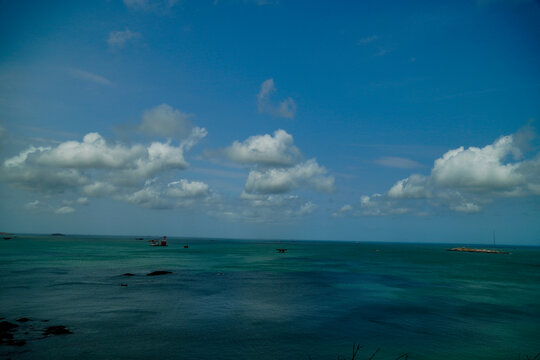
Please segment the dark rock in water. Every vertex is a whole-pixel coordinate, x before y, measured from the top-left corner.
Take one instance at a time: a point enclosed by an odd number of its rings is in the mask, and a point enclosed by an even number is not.
[[[55,233],[51,234],[51,236],[65,236],[65,234],[59,233]]]
[[[3,333],[8,331],[12,331],[14,329],[18,327],[18,325],[16,324],[11,323],[7,321],[1,321],[0,324],[0,332]]]
[[[11,332],[18,327],[18,325],[11,323],[7,321],[1,321],[0,324],[0,344],[2,344],[13,345],[13,344],[16,340],[13,339],[13,335]]]
[[[120,286],[125,287],[129,286],[127,285],[129,284],[121,283]]]
[[[26,342],[25,340],[12,340],[7,342],[7,345],[16,346],[23,346],[27,343]]]
[[[18,322],[24,323],[29,321],[31,319],[24,317],[20,318],[15,320]]]
[[[45,331],[44,330],[43,335],[47,336],[50,335],[56,335],[71,334],[73,333],[64,326],[49,326],[51,327],[47,327]]]
[[[147,274],[147,276],[152,276],[161,275],[170,274],[173,272],[167,271],[154,271],[152,272]]]
[[[127,277],[131,276],[134,276],[134,274],[130,273],[125,273],[121,275],[124,276],[129,276]]]

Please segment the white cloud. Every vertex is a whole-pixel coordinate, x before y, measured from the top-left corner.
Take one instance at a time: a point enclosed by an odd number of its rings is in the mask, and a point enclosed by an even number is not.
[[[170,141],[164,143],[160,142],[152,142],[148,147],[138,144],[130,146],[119,144],[109,144],[99,133],[90,133],[85,135],[82,142],[74,141],[68,141],[61,143],[55,147],[31,147],[17,155],[4,161],[4,167],[9,170],[6,178],[15,180],[18,176],[21,181],[29,180],[39,173],[46,173],[55,169],[67,169],[61,174],[71,173],[65,179],[80,178],[77,182],[86,185],[90,185],[81,170],[107,170],[113,178],[115,174],[124,179],[128,178],[133,181],[141,181],[160,172],[175,169],[179,170],[187,168],[188,164],[184,157],[184,151],[195,145],[200,139],[206,135],[206,130],[197,127],[192,130],[191,135],[177,146],[171,145]],[[54,174],[43,174],[55,178]]]
[[[6,159],[0,167],[0,178],[13,186],[32,191],[47,193],[60,193],[70,190],[75,191],[86,197],[101,197],[115,195],[124,187],[138,186],[147,179],[159,173],[168,171],[185,169],[189,166],[184,156],[184,152],[192,147],[207,133],[205,129],[195,127],[187,138],[181,141],[179,145],[172,145],[171,141],[165,142],[153,142],[149,145],[136,144],[128,146],[121,144],[108,142],[99,133],[90,133],[84,136],[82,142],[76,141],[70,141],[60,142],[57,146],[41,147],[31,146],[13,157]]]
[[[98,181],[85,185],[82,189],[82,193],[88,196],[93,197],[103,197],[111,195],[117,192],[117,188],[111,184],[107,183],[103,181]]]
[[[199,181],[190,181],[183,179],[171,182],[165,186],[160,185],[157,181],[159,179],[151,179],[146,182],[143,188],[125,196],[124,200],[130,203],[138,205],[143,207],[155,209],[169,209],[182,207],[199,203],[203,204],[210,200],[212,194],[207,184]]]
[[[249,173],[245,186],[245,191],[249,193],[275,194],[284,193],[303,187],[310,188],[322,192],[330,192],[334,190],[334,177],[326,175],[328,170],[318,164],[314,158],[290,168],[273,168],[261,171],[255,169]]]
[[[148,208],[157,209],[171,209],[173,205],[161,196],[161,192],[154,187],[150,186],[145,186],[144,188],[133,193],[129,195],[125,198],[126,201],[133,204]]]
[[[260,91],[257,96],[257,101],[258,109],[260,113],[267,113],[274,116],[286,118],[293,119],[296,113],[297,107],[296,103],[293,99],[289,97],[276,103],[272,100],[272,96],[276,91],[273,78],[271,78],[264,81],[261,85]]]
[[[209,186],[205,183],[197,181],[193,181],[191,182],[182,178],[181,180],[172,182],[167,185],[168,186],[167,195],[171,197],[184,198],[191,198],[209,196]]]
[[[60,144],[54,148],[40,148],[40,155],[34,156],[30,155],[30,159],[25,159],[43,165],[47,165],[52,167],[75,168],[124,168],[133,166],[133,163],[145,155],[145,151],[144,147],[139,145],[128,147],[121,145],[109,145],[101,135],[97,133],[89,133],[83,137],[83,142],[73,141],[68,141]]]
[[[124,48],[125,44],[129,42],[137,39],[141,37],[141,33],[131,31],[127,28],[123,31],[114,31],[110,32],[108,37],[107,42],[111,47],[116,48]]]
[[[518,131],[518,133],[501,137],[492,144],[482,147],[456,148],[448,151],[435,161],[430,174],[426,176],[414,174],[397,182],[383,195],[363,196],[359,207],[363,215],[384,215],[395,214],[398,209],[402,212],[413,212],[424,215],[428,209],[433,210],[438,207],[448,208],[454,211],[464,213],[475,213],[481,211],[482,207],[501,197],[536,196],[540,194],[540,153],[526,159],[525,154],[532,149],[529,143],[536,138],[531,129]]]
[[[61,214],[61,215],[65,214],[69,214],[75,212],[75,209],[72,207],[68,206],[64,206],[64,207],[59,208],[54,212],[57,214]]]
[[[451,206],[451,209],[458,212],[469,213],[475,213],[480,211],[480,207],[477,205],[473,203],[462,203],[464,204],[455,205]]]
[[[29,159],[38,158],[41,154],[51,150],[51,147],[31,147],[17,155],[4,161],[0,169],[0,178],[14,186],[22,189],[46,193],[59,193],[84,185],[88,180],[86,176],[76,169],[71,169],[51,168],[37,164]]]
[[[449,151],[440,158],[436,160],[431,173],[432,180],[439,186],[446,187],[466,188],[477,191],[488,191],[518,186],[524,183],[524,177],[519,171],[520,163],[503,163],[510,155],[519,156],[519,149],[515,147],[512,135],[501,137],[493,145],[488,145],[482,148],[472,147],[465,150],[463,147]]]
[[[145,134],[161,136],[167,138],[183,138],[187,136],[191,133],[193,126],[190,120],[191,116],[171,107],[169,104],[162,104],[151,109],[144,111],[142,118],[142,122],[138,129]]]
[[[235,141],[231,146],[223,150],[224,155],[231,160],[240,163],[250,163],[269,166],[274,165],[290,166],[296,163],[301,156],[300,151],[294,145],[293,137],[285,131],[280,129],[274,132],[273,136],[268,134],[252,136],[242,142]]]
[[[425,198],[430,197],[430,186],[427,184],[429,180],[428,178],[421,175],[414,174],[409,177],[405,179],[400,180],[394,185],[391,188],[388,192],[388,196],[392,198]]]
[[[109,86],[113,85],[111,81],[108,79],[102,76],[89,72],[78,69],[71,69],[70,68],[69,73],[72,77],[83,80],[95,83]]]

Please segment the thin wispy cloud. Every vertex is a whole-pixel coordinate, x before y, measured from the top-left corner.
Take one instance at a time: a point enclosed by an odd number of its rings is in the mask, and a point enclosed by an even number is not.
[[[386,55],[390,53],[392,51],[390,50],[386,49],[382,49],[380,50],[373,55],[378,57]]]
[[[273,101],[273,95],[277,90],[275,86],[273,78],[271,78],[264,81],[261,85],[260,90],[257,96],[257,101],[258,111],[261,113],[266,113],[274,116],[292,119],[295,117],[297,106],[295,102],[291,97],[278,101]]]
[[[134,32],[126,28],[126,30],[122,31],[114,31],[110,32],[108,37],[107,42],[111,48],[122,48],[128,43],[140,38],[141,34],[137,32]]]
[[[125,6],[131,10],[140,11],[163,12],[169,10],[175,6],[178,2],[178,0],[123,0]]]
[[[57,214],[63,215],[68,214],[70,214],[76,211],[75,210],[73,207],[68,206],[64,206],[64,207],[59,208],[54,212]]]
[[[250,4],[254,4],[258,6],[275,5],[279,5],[279,0],[232,0],[234,1],[228,0],[214,0],[213,4],[216,5],[224,3],[233,3]]]
[[[73,69],[69,69],[69,74],[74,78],[75,78],[90,82],[103,85],[112,86],[113,84],[111,81],[103,76],[79,69],[71,68]]]
[[[366,37],[359,40],[358,40],[357,44],[360,45],[371,43],[378,39],[378,36],[376,35],[371,35],[373,36]]]
[[[413,160],[405,158],[399,157],[382,157],[375,160],[375,163],[382,166],[394,168],[400,168],[404,169],[409,168],[415,168],[423,166],[419,163]]]

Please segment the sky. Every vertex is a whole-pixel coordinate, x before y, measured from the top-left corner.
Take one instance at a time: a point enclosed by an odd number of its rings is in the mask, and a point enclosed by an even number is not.
[[[540,143],[537,130],[540,111],[540,2],[523,0],[411,1],[168,0],[20,1],[0,1],[0,232],[139,235],[265,239],[491,243],[494,230],[499,243],[540,245]]]

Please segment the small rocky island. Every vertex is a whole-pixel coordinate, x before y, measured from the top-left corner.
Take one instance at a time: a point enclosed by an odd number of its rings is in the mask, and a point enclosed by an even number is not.
[[[447,251],[467,252],[484,253],[492,253],[505,254],[509,254],[509,252],[502,251],[494,249],[482,249],[463,247],[457,247],[455,248],[447,249]]]

